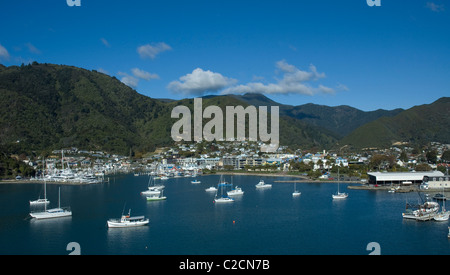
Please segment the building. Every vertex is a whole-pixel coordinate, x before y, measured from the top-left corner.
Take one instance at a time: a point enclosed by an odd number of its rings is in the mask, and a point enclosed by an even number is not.
[[[440,177],[426,177],[424,178],[424,182],[428,188],[429,189],[437,189],[450,188],[450,176],[448,175]]]
[[[428,172],[372,172],[368,173],[369,179],[369,184],[377,184],[382,185],[389,184],[400,184],[404,185],[417,184],[421,184],[425,177],[431,178],[438,177],[442,177],[445,175],[439,171],[430,171]]]

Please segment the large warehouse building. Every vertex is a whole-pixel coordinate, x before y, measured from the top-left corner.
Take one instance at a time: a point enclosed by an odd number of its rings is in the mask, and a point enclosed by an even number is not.
[[[439,171],[430,171],[428,172],[368,172],[369,180],[369,184],[377,184],[382,185],[389,184],[400,184],[405,185],[416,184],[420,184],[424,181],[424,177],[433,178],[443,177],[445,175]]]

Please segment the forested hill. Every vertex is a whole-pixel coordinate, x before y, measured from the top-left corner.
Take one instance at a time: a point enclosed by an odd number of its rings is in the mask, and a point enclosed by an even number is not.
[[[96,71],[91,71],[71,66],[33,63],[23,66],[0,67],[0,130],[0,143],[3,151],[13,152],[74,147],[109,151],[128,155],[130,150],[145,152],[153,151],[156,147],[174,144],[171,135],[171,127],[176,120],[169,117],[174,106],[185,105],[193,110],[193,99],[187,99],[175,101],[153,99],[138,93],[115,78]],[[280,139],[282,144],[291,146],[314,147],[330,146],[338,140],[332,132],[289,117],[280,117]],[[244,102],[230,96],[215,96],[203,98],[203,106],[216,105],[225,110],[225,106],[249,105]]]
[[[172,126],[177,120],[170,117],[172,109],[179,105],[186,105],[193,111],[193,99],[173,100],[151,98],[138,93],[115,78],[102,73],[65,65],[39,64],[35,62],[29,65],[6,67],[0,64],[0,152],[16,153],[74,147],[91,150],[101,150],[128,155],[130,151],[151,152],[157,147],[172,145],[171,130]],[[423,143],[434,141],[450,143],[449,98],[443,98],[432,104],[419,106],[406,110],[397,109],[391,111],[381,110],[366,112],[347,106],[332,107],[310,104],[295,106],[279,104],[260,94],[212,96],[203,97],[203,108],[212,105],[218,106],[225,110],[225,106],[251,105],[280,106],[280,143],[294,148],[309,149],[327,149],[337,146],[350,145],[357,148],[366,147],[389,147],[394,141],[405,141]]]

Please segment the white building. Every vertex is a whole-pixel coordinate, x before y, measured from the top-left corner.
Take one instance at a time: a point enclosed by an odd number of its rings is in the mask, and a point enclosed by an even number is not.
[[[401,184],[405,185],[412,184],[422,184],[424,177],[433,178],[438,177],[442,177],[445,175],[439,171],[430,171],[428,172],[372,172],[368,173],[369,179],[369,184]]]

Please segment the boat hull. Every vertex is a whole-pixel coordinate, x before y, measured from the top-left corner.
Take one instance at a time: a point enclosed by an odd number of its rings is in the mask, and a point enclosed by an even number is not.
[[[158,201],[165,200],[168,198],[166,197],[147,197],[147,201]]]
[[[109,228],[120,228],[135,227],[144,226],[149,224],[149,220],[147,219],[143,221],[131,222],[127,222],[107,221],[107,224]]]
[[[60,208],[56,209],[51,209],[44,212],[40,212],[30,213],[30,216],[38,220],[45,219],[61,218],[66,217],[70,217],[72,216],[72,212],[67,210],[59,209]]]

